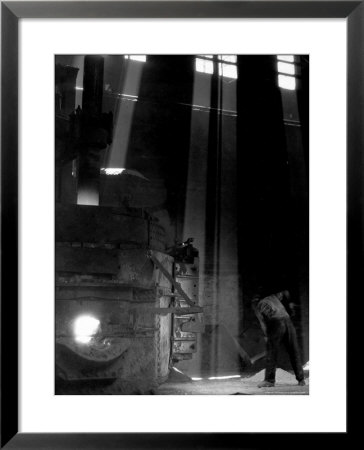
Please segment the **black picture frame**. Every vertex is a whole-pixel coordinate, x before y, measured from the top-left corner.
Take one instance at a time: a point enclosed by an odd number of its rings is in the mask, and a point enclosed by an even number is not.
[[[185,433],[181,434],[167,433],[56,433],[18,433],[18,424],[18,246],[18,36],[18,23],[21,18],[236,18],[347,18],[347,59],[348,89],[347,102],[347,302],[356,295],[363,270],[363,233],[362,218],[363,184],[361,175],[363,167],[364,130],[362,126],[364,86],[364,1],[239,1],[95,1],[90,2],[78,1],[26,1],[1,1],[1,8],[1,448],[12,449],[85,449],[194,448],[198,449],[257,448],[269,442],[268,448],[279,439],[280,447],[311,445],[311,433],[304,433],[298,437],[296,433]],[[345,445],[352,431],[348,420],[347,432],[335,435],[335,443]],[[327,434],[315,433],[315,445],[322,445],[327,442]],[[349,356],[352,346],[347,345]]]

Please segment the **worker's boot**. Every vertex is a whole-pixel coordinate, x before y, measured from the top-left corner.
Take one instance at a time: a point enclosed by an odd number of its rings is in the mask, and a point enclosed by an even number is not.
[[[304,380],[302,380],[298,382],[298,385],[301,386],[305,386],[306,384]]]
[[[275,385],[275,383],[274,382],[270,382],[270,381],[265,380],[263,381],[258,384],[258,388],[269,387],[274,387]]]

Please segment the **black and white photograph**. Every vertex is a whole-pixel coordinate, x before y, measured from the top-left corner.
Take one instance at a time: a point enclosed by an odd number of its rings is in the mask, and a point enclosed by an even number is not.
[[[162,54],[55,54],[55,177],[54,196],[55,218],[55,395],[309,395],[309,54]]]
[[[350,343],[349,304],[357,302],[363,271],[363,71],[364,1],[191,0],[35,1],[0,0],[1,77],[1,152],[0,447],[30,449],[201,449],[306,448],[335,444],[348,449],[355,429],[349,414],[349,359],[354,347]]]

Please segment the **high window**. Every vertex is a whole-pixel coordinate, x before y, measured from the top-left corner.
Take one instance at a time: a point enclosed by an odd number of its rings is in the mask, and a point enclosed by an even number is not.
[[[146,62],[146,55],[124,55],[124,58],[127,59],[133,60],[135,61]]]
[[[209,74],[213,74],[217,70],[219,76],[221,76],[225,78],[236,79],[238,78],[237,67],[237,55],[197,55],[195,62],[195,67],[196,71]]]
[[[291,90],[296,90],[296,70],[295,59],[294,55],[278,55],[277,58],[278,85],[281,88]]]

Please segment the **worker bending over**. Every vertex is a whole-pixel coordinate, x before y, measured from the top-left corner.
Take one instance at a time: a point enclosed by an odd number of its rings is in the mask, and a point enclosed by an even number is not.
[[[255,297],[252,302],[253,309],[259,321],[266,339],[266,368],[264,381],[258,384],[258,387],[274,387],[278,353],[280,344],[283,343],[288,351],[292,367],[299,385],[305,386],[304,376],[295,328],[287,311],[283,303],[287,302],[292,309],[293,305],[290,301],[290,296],[289,291],[285,290],[274,294],[270,295],[263,298]]]

